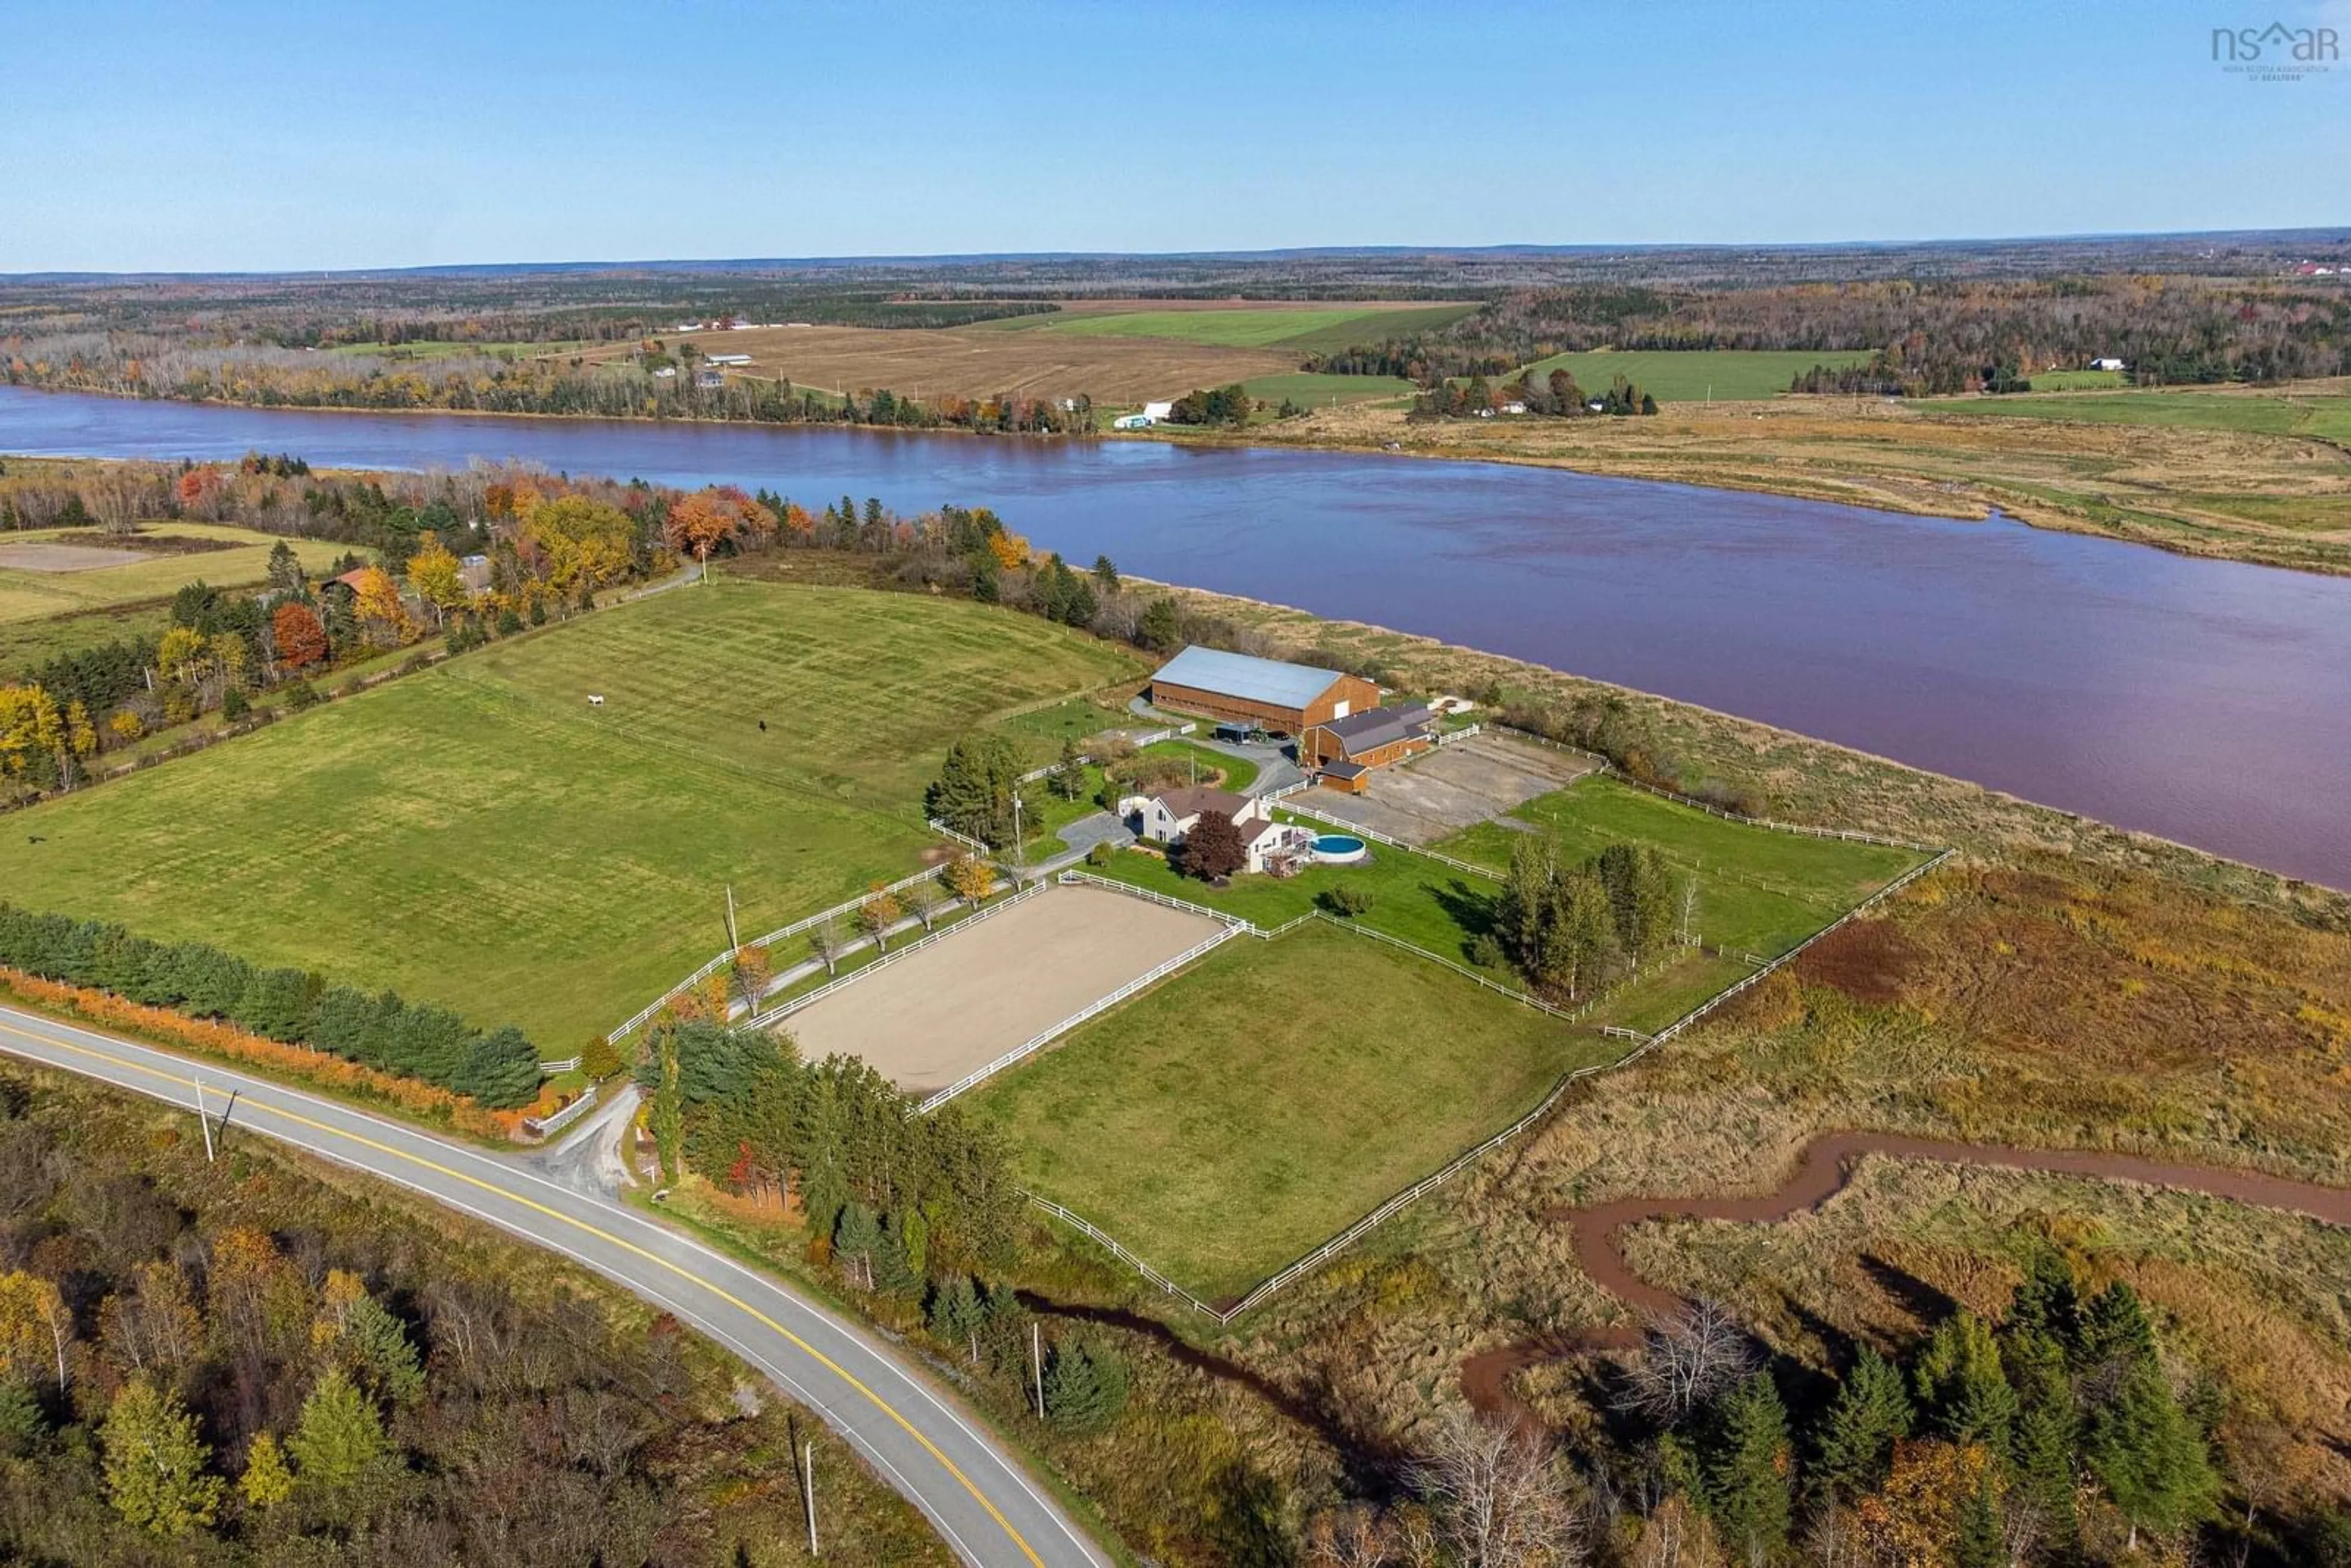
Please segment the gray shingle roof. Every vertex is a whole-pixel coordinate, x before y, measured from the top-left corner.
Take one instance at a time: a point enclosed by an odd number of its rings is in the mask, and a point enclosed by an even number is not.
[[[1338,738],[1346,753],[1353,756],[1399,741],[1425,735],[1432,716],[1425,705],[1398,708],[1374,708],[1331,721],[1319,727]]]
[[[1194,645],[1186,647],[1154,675],[1155,681],[1287,708],[1305,708],[1343,677],[1340,672],[1280,662]]]

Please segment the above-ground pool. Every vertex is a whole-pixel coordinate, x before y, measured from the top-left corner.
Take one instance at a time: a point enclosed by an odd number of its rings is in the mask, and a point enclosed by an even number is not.
[[[1311,847],[1315,856],[1320,861],[1332,863],[1351,863],[1366,859],[1368,847],[1364,840],[1356,836],[1343,834],[1321,834],[1313,840]]]

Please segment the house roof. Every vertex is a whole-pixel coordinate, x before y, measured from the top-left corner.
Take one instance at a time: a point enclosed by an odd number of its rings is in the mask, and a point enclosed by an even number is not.
[[[1375,708],[1332,720],[1316,727],[1331,734],[1350,756],[1423,735],[1432,719],[1429,710],[1423,705],[1395,708]]]
[[[1370,770],[1363,765],[1346,761],[1334,761],[1322,766],[1320,770],[1322,775],[1346,781],[1351,781],[1363,777]]]
[[[1154,675],[1155,681],[1288,708],[1304,708],[1343,678],[1341,672],[1275,661],[1194,645],[1186,647]]]
[[[1179,821],[1194,817],[1206,810],[1216,810],[1236,819],[1249,804],[1248,798],[1236,792],[1205,786],[1193,786],[1165,790],[1155,797],[1173,817]]]

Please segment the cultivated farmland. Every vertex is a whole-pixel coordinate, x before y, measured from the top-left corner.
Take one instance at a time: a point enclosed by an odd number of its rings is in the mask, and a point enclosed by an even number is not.
[[[1268,942],[1237,938],[1181,976],[1078,1030],[1041,1057],[991,1082],[966,1100],[972,1113],[1004,1128],[1031,1186],[1099,1224],[1202,1298],[1233,1297],[1534,1104],[1566,1068],[1623,1050],[1383,945],[1318,924]]]
[[[1091,688],[1140,668],[1127,653],[1050,623],[957,601],[725,581],[669,592],[393,682],[198,755],[27,810],[0,849],[0,883],[20,904],[122,920],[156,937],[200,937],[256,960],[297,963],[486,1018],[512,1018],[561,1054],[620,1020],[723,945],[724,892],[731,883],[746,933],[757,933],[914,866],[933,839],[921,823],[920,792],[953,737],[1015,708]]]
[[[22,674],[49,659],[121,637],[158,633],[167,622],[166,602],[181,586],[200,580],[223,588],[258,585],[277,537],[225,525],[175,521],[149,527],[130,548],[84,528],[0,533],[0,676]],[[345,549],[320,540],[287,540],[308,571],[322,572]]]

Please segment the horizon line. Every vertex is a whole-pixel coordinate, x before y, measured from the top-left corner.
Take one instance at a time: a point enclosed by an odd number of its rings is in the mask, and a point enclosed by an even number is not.
[[[1833,240],[1545,242],[1509,242],[1481,245],[1352,244],[1162,251],[1070,249],[916,253],[860,253],[796,256],[740,256],[444,262],[333,267],[57,269],[0,273],[0,284],[368,277],[485,272],[686,272],[699,270],[810,269],[881,265],[946,267],[1006,262],[1247,261],[1311,257],[1655,255],[1737,252],[1788,253],[2163,241],[2351,242],[2351,227],[2314,225],[2275,228],[2086,231],[2018,235]]]

